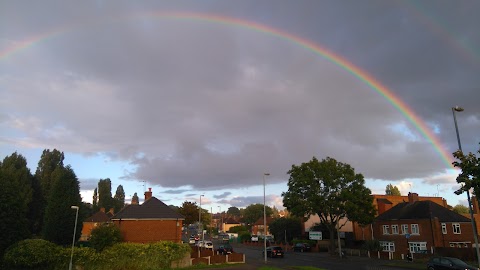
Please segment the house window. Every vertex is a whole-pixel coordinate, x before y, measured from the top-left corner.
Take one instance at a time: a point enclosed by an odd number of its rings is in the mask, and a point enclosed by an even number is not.
[[[426,242],[409,242],[409,248],[410,252],[415,253],[420,253],[427,250]]]
[[[392,225],[392,234],[399,234],[399,230],[398,225]]]
[[[453,223],[452,225],[453,229],[453,233],[456,234],[461,234],[461,230],[460,225],[459,223]]]
[[[383,251],[388,252],[395,252],[395,243],[390,241],[380,241],[380,246],[381,246]]]
[[[383,234],[385,235],[386,234],[390,234],[389,231],[389,225],[383,225]]]
[[[442,233],[443,234],[447,234],[447,227],[446,223],[441,223]]]
[[[472,245],[471,244],[470,242],[451,242],[449,243],[450,247],[455,248],[467,248]]]
[[[408,228],[408,224],[402,224],[402,234],[408,234],[409,232]]]
[[[411,224],[411,228],[412,234],[416,234],[417,236],[419,233],[419,228],[418,224]]]

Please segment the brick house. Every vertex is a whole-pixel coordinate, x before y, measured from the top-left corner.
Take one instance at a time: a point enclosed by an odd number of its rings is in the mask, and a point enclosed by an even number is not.
[[[84,220],[81,235],[79,241],[88,241],[90,237],[91,233],[93,229],[101,224],[105,223],[110,222],[110,221],[114,214],[114,210],[112,207],[109,212],[105,212],[105,208],[101,208],[98,212],[89,217]]]
[[[222,227],[224,232],[228,232],[230,229],[231,228],[237,226],[241,226],[241,223],[235,219],[231,217],[229,217],[222,223]]]
[[[265,231],[264,230],[264,217],[260,218],[253,224],[252,229],[252,234],[255,235],[263,236]],[[271,222],[275,220],[274,218],[270,217],[266,217],[266,229],[267,235],[270,235],[269,230],[269,224],[271,224]]]
[[[466,217],[456,213],[432,201],[418,201],[418,195],[414,193],[409,193],[409,201],[400,203],[376,217],[372,226],[373,238],[379,241],[385,252],[390,252],[397,257],[401,254],[405,254],[407,250],[413,253],[423,252],[432,253],[435,247],[471,247],[474,241],[472,228],[470,220]]]
[[[416,201],[431,201],[443,207],[448,208],[447,202],[444,198],[440,197],[420,196],[415,193],[409,193],[409,196],[385,195],[373,194],[373,204],[377,212],[377,216],[387,211],[393,207],[401,203],[407,202],[409,201],[409,197],[414,196]],[[352,229],[354,236],[354,240],[372,240],[372,229],[371,225],[362,227],[358,223],[354,222],[352,224]]]
[[[158,199],[152,196],[151,187],[149,191],[145,192],[145,201],[142,205],[134,204],[128,205],[111,218],[112,222],[118,226],[122,234],[124,241],[129,242],[143,243],[163,241],[181,242],[183,222],[185,217],[168,206]]]

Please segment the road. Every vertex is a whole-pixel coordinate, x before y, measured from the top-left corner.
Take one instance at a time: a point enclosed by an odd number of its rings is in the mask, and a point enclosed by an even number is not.
[[[396,270],[405,269],[401,268],[384,266],[385,260],[380,260],[361,257],[349,257],[345,258],[331,257],[328,253],[308,252],[297,252],[287,251],[284,258],[267,258],[267,262],[265,263],[262,253],[263,247],[258,247],[248,246],[240,244],[233,244],[235,252],[244,253],[246,258],[246,264],[240,269],[256,269],[265,265],[275,267],[282,269],[291,269],[292,266],[312,266],[325,269],[332,270],[357,269],[362,270]]]

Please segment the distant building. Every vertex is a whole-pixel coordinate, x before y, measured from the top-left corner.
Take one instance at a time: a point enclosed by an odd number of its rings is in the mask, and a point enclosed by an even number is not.
[[[89,240],[91,235],[91,231],[96,227],[102,224],[110,222],[114,214],[114,210],[112,207],[109,212],[105,212],[105,208],[101,208],[100,211],[89,217],[84,220],[81,235],[79,241],[87,241]]]

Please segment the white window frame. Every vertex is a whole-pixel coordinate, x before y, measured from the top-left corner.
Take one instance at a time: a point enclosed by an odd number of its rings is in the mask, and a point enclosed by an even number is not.
[[[382,251],[387,252],[395,252],[395,242],[391,241],[380,241],[380,246],[382,247]]]
[[[408,224],[402,224],[401,226],[402,230],[402,234],[408,234],[408,230],[409,232],[408,227],[409,227]]]
[[[399,228],[398,225],[393,225],[391,226],[392,232],[392,234],[397,234],[398,236],[399,232]]]
[[[418,235],[420,234],[419,229],[419,225],[417,224],[411,224],[411,234]]]
[[[459,223],[453,223],[452,225],[454,235],[455,234],[461,234],[461,227]]]
[[[441,223],[442,233],[443,234],[447,234],[447,227],[446,223]]]
[[[409,249],[411,253],[417,253],[417,251],[423,250],[427,250],[427,242],[409,242]]]
[[[382,226],[383,230],[383,234],[385,235],[389,235],[390,234],[389,229],[389,225],[384,225]]]

